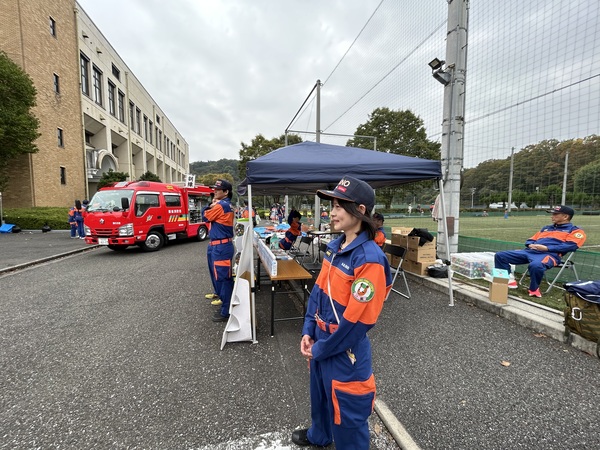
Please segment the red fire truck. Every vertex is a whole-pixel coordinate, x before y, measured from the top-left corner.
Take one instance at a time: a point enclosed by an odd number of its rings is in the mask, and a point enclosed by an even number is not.
[[[195,238],[200,241],[206,239],[208,232],[208,225],[202,221],[201,210],[209,201],[213,190],[208,186],[180,187],[173,184],[145,181],[127,181],[114,183],[99,190],[93,197],[89,203],[84,221],[85,239],[86,244],[104,245],[113,250],[121,250],[133,245],[138,245],[146,251],[157,251],[169,240],[188,238]]]

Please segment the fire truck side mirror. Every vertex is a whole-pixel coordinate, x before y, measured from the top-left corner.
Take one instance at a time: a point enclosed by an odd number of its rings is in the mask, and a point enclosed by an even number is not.
[[[130,206],[128,198],[124,197],[122,197],[121,200],[121,204],[122,210],[128,210]]]

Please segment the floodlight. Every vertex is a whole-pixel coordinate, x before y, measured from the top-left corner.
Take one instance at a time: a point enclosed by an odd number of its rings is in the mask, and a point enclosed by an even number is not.
[[[441,68],[445,62],[446,61],[441,60],[437,58],[434,58],[429,64],[429,65],[433,71],[434,69],[434,71]]]

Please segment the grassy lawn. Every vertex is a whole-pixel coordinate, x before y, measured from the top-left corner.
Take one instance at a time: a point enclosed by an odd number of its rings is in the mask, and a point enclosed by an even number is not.
[[[515,215],[506,219],[501,216],[480,217],[464,216],[460,218],[460,235],[501,241],[522,243],[537,232],[546,224],[551,224],[550,215],[546,213],[532,216],[523,216]],[[580,216],[575,215],[572,222],[586,231],[587,239],[582,249],[587,251],[600,252],[600,216]],[[385,220],[385,227],[408,227],[427,228],[432,231],[437,231],[437,223],[433,222],[430,216],[416,216]]]
[[[514,248],[520,248],[523,243],[545,225],[551,223],[550,216],[547,212],[536,215],[520,215],[516,214],[505,220],[501,214],[487,217],[475,217],[467,213],[460,218],[460,236],[488,239],[496,241],[512,242],[520,244]],[[562,311],[566,306],[563,297],[564,290],[554,288],[547,294],[543,294],[548,286],[545,279],[540,287],[542,298],[530,298],[527,291],[529,283],[529,278],[525,278],[522,285],[517,289],[510,289],[509,294],[519,297]],[[600,216],[587,216],[575,215],[572,222],[586,231],[587,238],[582,250],[600,253]],[[385,227],[409,227],[426,228],[432,231],[437,231],[437,224],[428,215],[422,216],[414,215],[410,217],[385,220]],[[483,280],[472,280],[456,274],[455,280],[481,286],[488,287],[489,283]]]

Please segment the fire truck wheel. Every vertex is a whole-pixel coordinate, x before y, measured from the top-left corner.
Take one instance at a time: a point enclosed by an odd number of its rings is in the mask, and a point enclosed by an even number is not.
[[[152,231],[148,233],[148,234],[142,246],[143,250],[149,252],[156,251],[160,249],[164,244],[164,237],[160,232],[156,231]]]
[[[201,226],[198,228],[197,235],[197,240],[199,241],[203,241],[207,238],[208,234],[208,230],[207,227],[203,226]]]

